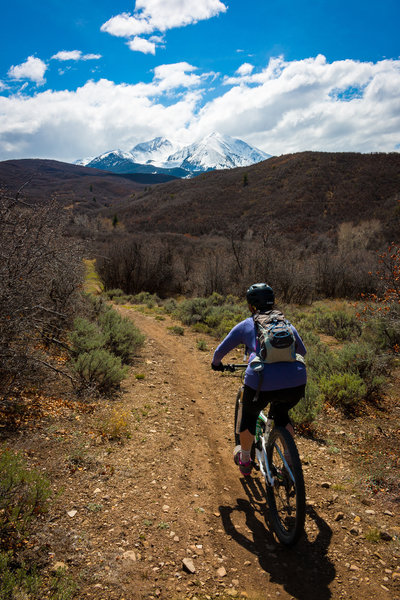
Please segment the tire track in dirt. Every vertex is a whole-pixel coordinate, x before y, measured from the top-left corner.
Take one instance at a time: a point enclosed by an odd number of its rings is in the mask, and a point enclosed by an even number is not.
[[[223,441],[227,436],[227,426],[230,434],[233,427],[233,416],[225,410],[221,410],[219,401],[221,393],[218,389],[220,385],[217,378],[210,368],[210,361],[204,364],[194,352],[193,341],[166,332],[166,326],[139,313],[135,313],[134,320],[137,325],[160,354],[159,363],[162,369],[163,360],[168,363],[173,356],[173,378],[171,382],[172,389],[181,403],[190,410],[195,422],[188,420],[186,424],[191,431],[193,425],[201,431],[202,443],[198,443],[196,448],[192,446],[193,457],[197,460],[196,468],[202,470],[206,481],[214,480],[218,484],[213,486],[216,493],[220,493],[220,483],[226,479],[226,485],[236,486],[236,494],[239,490],[237,472],[229,454],[229,460],[226,451],[226,445]],[[209,463],[208,458],[215,456],[216,452],[218,456],[217,465]],[[233,411],[234,396],[228,399]]]

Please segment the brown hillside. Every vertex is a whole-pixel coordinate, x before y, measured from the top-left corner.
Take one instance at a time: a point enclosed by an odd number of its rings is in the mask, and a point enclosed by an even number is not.
[[[144,184],[123,176],[116,175],[109,172],[51,160],[29,159],[22,160],[12,160],[0,162],[0,188],[6,189],[9,194],[13,196],[21,186],[28,182],[24,190],[25,195],[33,202],[47,201],[54,196],[64,207],[75,203],[75,209],[80,207],[83,211],[99,209],[99,207],[112,205],[116,201],[127,201],[131,199],[133,194],[143,190]]]
[[[305,152],[276,157],[246,168],[210,172],[189,180],[180,180],[154,187],[137,196],[133,203],[118,210],[119,217],[132,230],[156,230],[198,235],[226,230],[241,223],[243,227],[264,232],[273,227],[275,231],[284,231],[294,237],[305,232],[316,233],[327,233],[336,231],[338,223],[350,221],[354,223],[374,219],[381,221],[387,238],[394,239],[398,236],[400,212],[399,208],[400,188],[400,153],[384,154],[332,153]]]

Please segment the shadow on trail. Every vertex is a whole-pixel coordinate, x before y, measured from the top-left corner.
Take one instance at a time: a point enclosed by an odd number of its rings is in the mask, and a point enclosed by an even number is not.
[[[317,533],[315,539],[311,541],[304,535],[294,548],[287,548],[276,541],[268,524],[268,508],[260,484],[257,479],[246,479],[242,478],[241,482],[248,499],[238,498],[235,506],[220,506],[219,509],[225,530],[234,540],[256,556],[262,569],[270,575],[270,582],[282,585],[286,591],[298,600],[329,600],[332,596],[328,585],[335,577],[336,572],[333,564],[327,556],[327,552],[332,536],[332,530],[312,507],[307,507],[307,519],[313,520],[317,528]],[[238,513],[244,514],[247,528],[252,532],[245,534],[236,528],[233,521]]]

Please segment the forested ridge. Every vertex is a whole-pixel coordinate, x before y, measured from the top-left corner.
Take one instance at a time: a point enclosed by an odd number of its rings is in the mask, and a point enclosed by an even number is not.
[[[276,157],[251,166],[225,171],[215,171],[200,175],[190,180],[179,180],[148,189],[137,196],[134,202],[121,209],[125,224],[132,231],[145,230],[184,233],[198,235],[222,232],[233,227],[240,227],[262,235],[269,230],[302,243],[308,238],[324,234],[333,237],[341,222],[352,222],[356,225],[363,221],[377,219],[381,224],[386,238],[392,238],[399,228],[398,198],[400,183],[400,157],[398,153],[378,154],[304,152]]]

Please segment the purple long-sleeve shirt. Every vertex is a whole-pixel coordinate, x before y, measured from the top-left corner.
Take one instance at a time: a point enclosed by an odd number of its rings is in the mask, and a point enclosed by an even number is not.
[[[280,389],[285,389],[306,384],[307,377],[305,364],[299,360],[294,362],[279,362],[270,364],[266,363],[262,372],[263,379],[261,387],[261,391],[270,391]],[[213,364],[218,365],[220,364],[224,356],[240,344],[244,344],[250,353],[249,362],[256,356],[256,335],[254,322],[251,316],[235,326],[216,349],[213,358]],[[260,374],[253,371],[248,365],[245,374],[244,383],[254,390],[258,388]],[[292,330],[296,340],[296,353],[305,356],[306,349],[295,327],[291,325]]]

